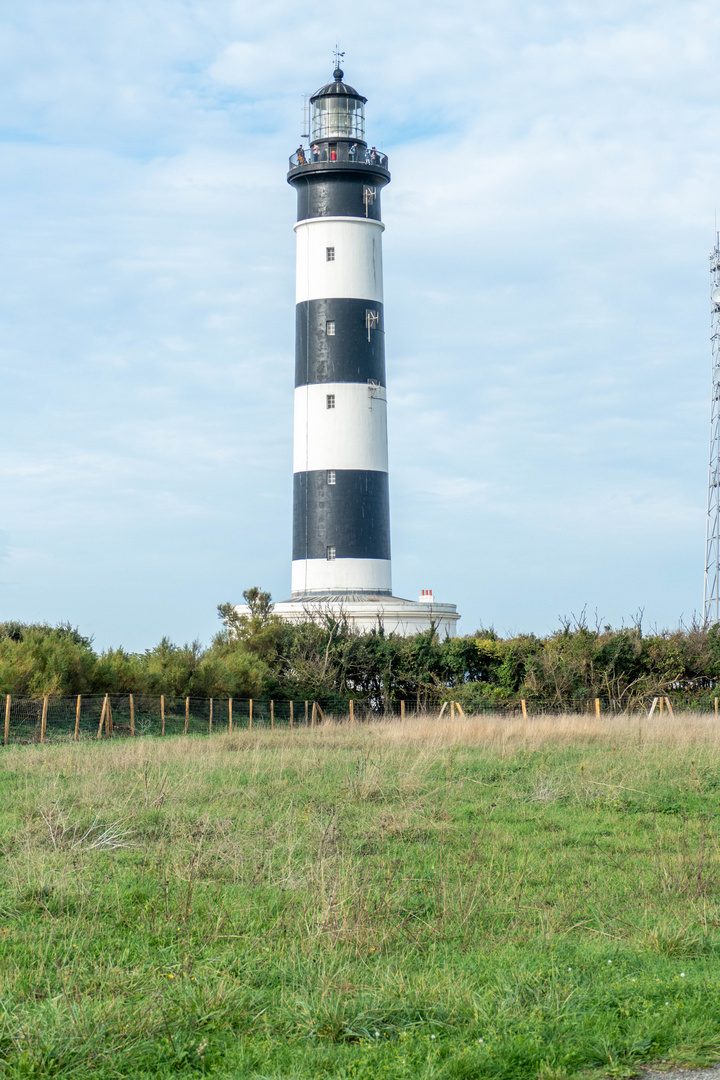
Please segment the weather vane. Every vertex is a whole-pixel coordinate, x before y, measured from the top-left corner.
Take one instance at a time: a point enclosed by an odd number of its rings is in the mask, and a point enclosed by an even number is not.
[[[337,41],[334,52],[335,60],[335,67],[339,68],[341,62],[345,55],[345,52],[339,51],[339,44]]]

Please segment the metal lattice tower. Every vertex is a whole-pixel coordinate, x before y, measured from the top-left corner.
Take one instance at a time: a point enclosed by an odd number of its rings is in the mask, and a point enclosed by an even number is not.
[[[711,427],[709,463],[705,577],[704,582],[703,617],[705,626],[720,622],[720,233],[716,233],[714,249],[710,257],[711,335],[712,353],[712,382]]]

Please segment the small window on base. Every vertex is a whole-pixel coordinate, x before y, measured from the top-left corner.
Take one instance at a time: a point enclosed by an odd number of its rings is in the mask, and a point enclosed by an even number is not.
[[[330,262],[335,260],[335,246],[327,246],[326,249],[326,261]]]
[[[326,332],[327,336],[335,336],[335,320],[326,320]]]
[[[327,470],[327,481],[328,485],[335,485],[336,481],[336,474],[335,470]]]
[[[335,394],[326,394],[326,409],[335,409]]]
[[[327,560],[330,561],[335,560],[336,556],[336,548],[333,546],[327,546]]]

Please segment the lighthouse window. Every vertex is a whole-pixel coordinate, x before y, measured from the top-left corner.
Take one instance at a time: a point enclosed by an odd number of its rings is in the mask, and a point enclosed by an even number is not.
[[[335,560],[336,556],[336,550],[335,546],[327,546],[327,561]]]
[[[326,320],[326,332],[328,336],[335,336],[335,320]]]
[[[336,474],[335,470],[327,470],[327,481],[328,485],[335,485],[336,481]]]
[[[326,261],[330,262],[335,261],[335,246],[327,246],[326,249]]]
[[[327,394],[326,397],[326,409],[335,409],[335,394]]]

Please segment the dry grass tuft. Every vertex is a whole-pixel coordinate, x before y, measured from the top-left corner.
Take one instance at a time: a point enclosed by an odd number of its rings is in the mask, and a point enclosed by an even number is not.
[[[649,720],[641,714],[601,717],[572,714],[545,715],[537,717],[507,717],[495,714],[455,718],[428,716],[409,719],[403,725],[394,721],[373,723],[366,730],[376,732],[382,739],[398,743],[425,743],[440,747],[451,745],[486,746],[501,750],[536,749],[551,746],[576,745],[637,745],[638,737],[646,744],[685,747],[696,745],[720,745],[720,725],[714,717],[707,714],[686,712],[673,717],[654,717]]]
[[[639,714],[601,717],[572,714],[558,714],[524,718],[490,714],[454,718],[425,715],[404,720],[384,719],[353,726],[330,719],[315,728],[240,731],[208,737],[199,736],[158,738],[118,739],[108,743],[65,744],[10,746],[3,750],[2,762],[6,770],[44,768],[70,775],[84,773],[90,751],[92,755],[94,775],[98,778],[116,771],[136,771],[141,775],[151,757],[154,770],[186,761],[188,770],[183,782],[193,784],[193,763],[201,761],[204,767],[226,766],[228,754],[239,754],[246,769],[249,758],[253,770],[268,768],[268,751],[277,753],[280,768],[286,754],[291,753],[303,773],[323,768],[327,752],[355,750],[361,755],[408,747],[432,757],[436,750],[455,746],[482,747],[500,754],[540,750],[552,747],[599,747],[605,745],[612,750],[647,747],[689,750],[695,747],[720,747],[720,725],[712,714],[685,712],[672,717],[656,715],[651,719]],[[366,787],[376,786],[369,780],[374,766],[369,764],[363,780]]]

